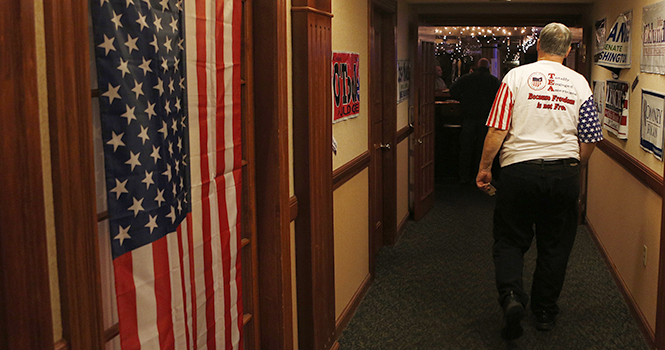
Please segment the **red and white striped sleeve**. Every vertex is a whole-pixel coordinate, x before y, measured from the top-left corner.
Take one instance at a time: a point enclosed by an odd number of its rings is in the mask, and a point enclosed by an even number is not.
[[[502,130],[507,130],[510,124],[515,100],[511,90],[505,82],[502,82],[496,96],[486,124],[487,126]]]

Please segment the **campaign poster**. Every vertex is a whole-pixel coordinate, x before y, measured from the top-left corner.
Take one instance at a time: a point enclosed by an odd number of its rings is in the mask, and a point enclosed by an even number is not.
[[[631,36],[632,10],[619,15],[611,28],[605,42],[603,50],[600,54],[597,64],[604,67],[617,69],[630,68],[631,66]]]
[[[629,92],[629,85],[627,82],[614,80],[608,80],[606,83],[606,94],[604,115],[603,122],[603,127],[620,139],[627,139],[628,129]]]
[[[359,62],[359,53],[337,52],[333,52],[332,65],[333,115],[333,123],[357,117],[360,111],[360,101]]]
[[[605,81],[593,81],[593,94],[594,100],[598,113],[602,116],[604,115],[605,93]]]
[[[398,85],[397,94],[397,104],[399,104],[408,98],[410,93],[410,82],[411,66],[410,61],[406,60],[397,60],[397,87]]]
[[[665,74],[665,25],[664,21],[665,15],[665,1],[643,7],[642,24],[642,38],[641,69],[642,72],[650,73]]]
[[[641,131],[640,144],[641,148],[648,152],[653,154],[657,159],[662,161],[663,149],[663,111],[665,108],[665,95],[652,91],[642,89],[641,127]]]
[[[595,24],[594,57],[598,58],[600,53],[602,52],[606,41],[605,37],[606,33],[605,28],[606,18],[596,21]]]

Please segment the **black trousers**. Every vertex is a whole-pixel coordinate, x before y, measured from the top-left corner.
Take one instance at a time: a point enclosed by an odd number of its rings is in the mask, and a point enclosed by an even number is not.
[[[545,311],[556,315],[559,311],[557,303],[564,281],[568,261],[575,238],[578,218],[579,174],[579,163],[575,158],[555,161],[531,161],[514,164],[502,168],[500,186],[497,192],[497,199],[494,216],[494,236],[493,255],[496,272],[496,281],[500,304],[512,290],[523,304],[527,305],[529,298],[523,287],[523,256],[529,249],[535,233],[537,249],[537,261],[531,291],[531,308],[532,312]]]
[[[465,116],[466,120],[463,120],[460,138],[459,174],[460,180],[470,180],[475,183],[475,177],[477,173],[482,153],[484,141],[488,129],[485,123],[485,119],[473,117]]]

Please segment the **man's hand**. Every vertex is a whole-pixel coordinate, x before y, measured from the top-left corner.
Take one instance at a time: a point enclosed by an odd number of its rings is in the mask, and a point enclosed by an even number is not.
[[[492,179],[492,175],[491,170],[484,169],[480,169],[477,175],[476,180],[476,184],[479,189],[484,191],[485,192],[489,192],[490,188],[490,183]]]

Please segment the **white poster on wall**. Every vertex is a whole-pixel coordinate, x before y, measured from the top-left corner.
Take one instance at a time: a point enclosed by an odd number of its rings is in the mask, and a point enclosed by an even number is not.
[[[631,66],[631,38],[632,10],[631,10],[619,15],[611,28],[606,40],[603,50],[601,53],[597,64],[604,67],[617,69],[630,68]]]
[[[629,92],[629,85],[627,82],[614,80],[608,80],[606,83],[606,96],[603,123],[603,127],[612,133],[620,139],[627,139],[628,129]]]
[[[599,115],[602,116],[604,115],[605,93],[605,81],[593,81],[593,95],[595,104]]]
[[[663,151],[663,111],[665,108],[665,95],[656,92],[642,89],[641,124],[641,131],[640,144],[641,148],[648,152],[653,154],[656,158],[662,161]]]
[[[410,83],[411,65],[410,61],[406,60],[398,60],[397,63],[397,105],[409,98],[410,90]]]
[[[642,39],[641,62],[641,71],[649,73],[665,74],[665,25],[664,21],[665,15],[665,1],[643,7],[642,24]]]

